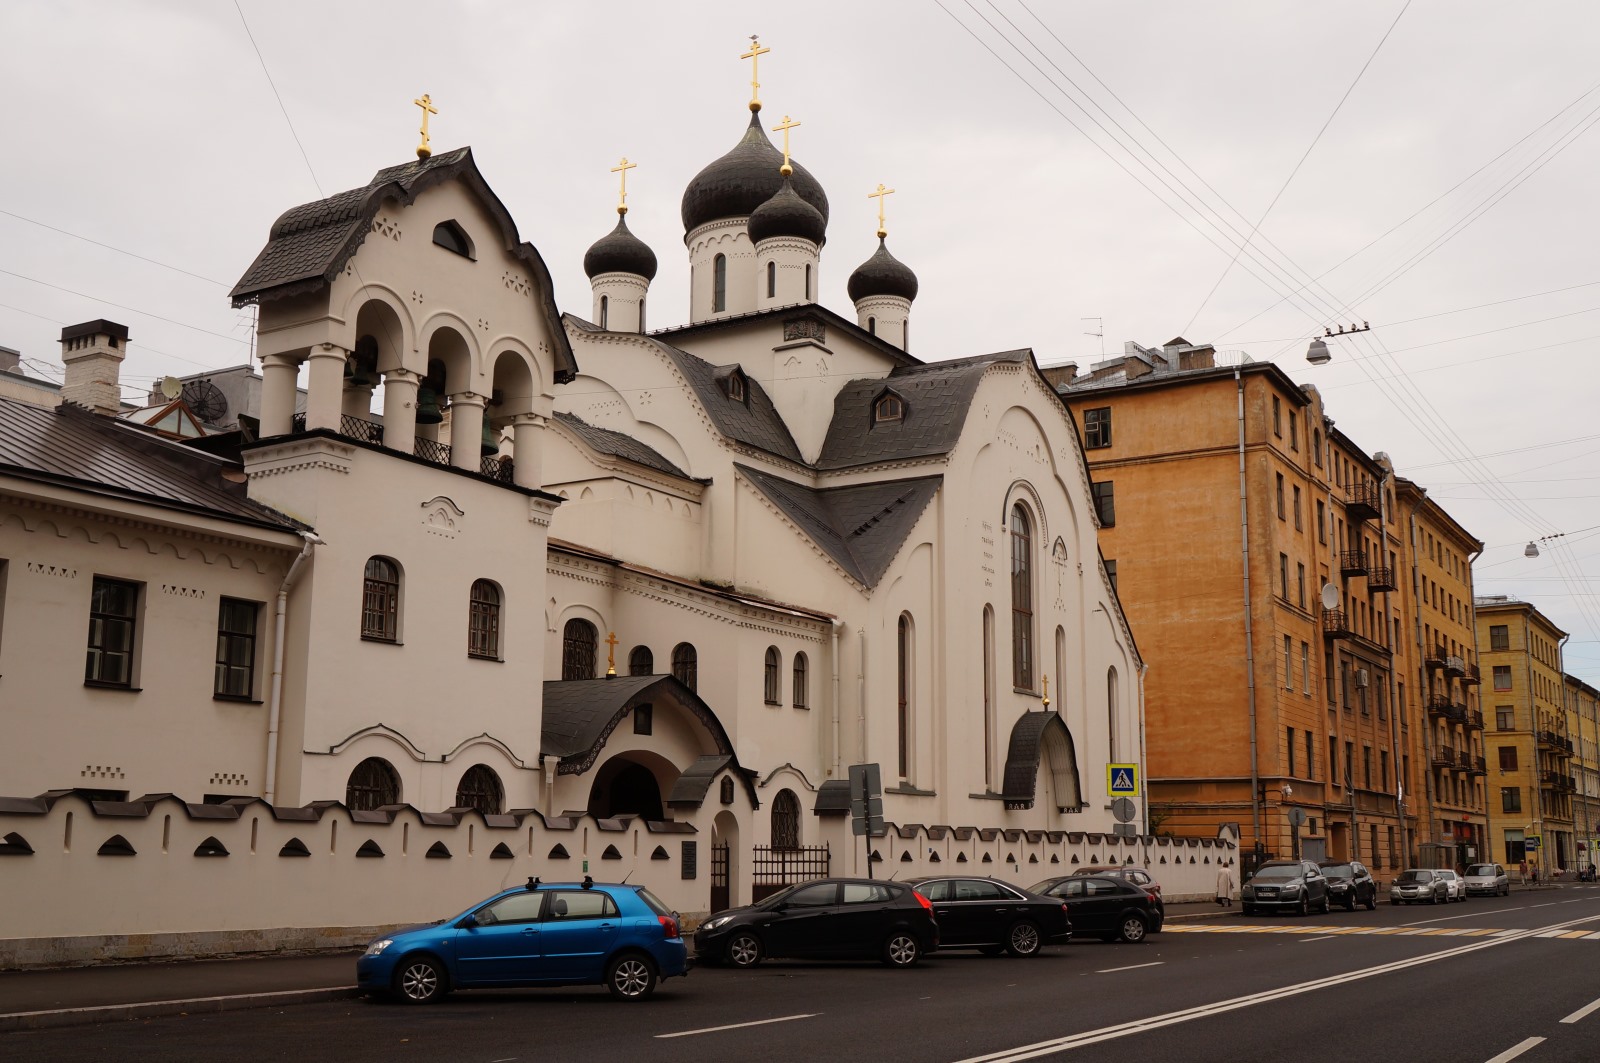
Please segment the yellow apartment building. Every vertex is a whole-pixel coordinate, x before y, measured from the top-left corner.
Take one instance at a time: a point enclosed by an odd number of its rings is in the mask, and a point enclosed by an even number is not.
[[[1568,673],[1565,678],[1568,733],[1574,743],[1573,773],[1576,784],[1574,799],[1574,828],[1578,845],[1578,869],[1596,867],[1596,839],[1600,832],[1600,690]]]

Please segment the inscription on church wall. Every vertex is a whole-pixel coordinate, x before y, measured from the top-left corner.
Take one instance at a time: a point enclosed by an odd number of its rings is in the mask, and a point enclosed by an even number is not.
[[[985,587],[992,587],[994,583],[995,570],[994,563],[994,554],[995,542],[993,525],[986,521],[981,524],[980,544],[982,552],[981,571],[985,574],[983,582]]]

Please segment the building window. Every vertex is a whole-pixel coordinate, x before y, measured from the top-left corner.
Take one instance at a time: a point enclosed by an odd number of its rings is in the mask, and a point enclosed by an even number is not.
[[[994,614],[991,606],[985,604],[981,618],[984,779],[986,791],[992,792],[994,780],[994,655],[995,645]]]
[[[1297,563],[1298,604],[1302,608],[1307,608],[1306,587],[1306,575],[1304,563]]]
[[[1110,407],[1086,409],[1084,414],[1085,444],[1087,450],[1112,446],[1112,423]]]
[[[876,320],[875,316],[869,316],[867,322],[867,327],[869,334],[876,335]]]
[[[780,704],[780,687],[781,653],[774,647],[770,647],[766,650],[764,664],[764,700],[766,704],[773,705]]]
[[[254,691],[254,666],[256,654],[256,633],[259,603],[223,597],[220,601],[214,683],[214,694],[221,697],[252,698]]]
[[[1118,592],[1118,585],[1117,562],[1114,558],[1110,560],[1103,560],[1102,563],[1113,592]]]
[[[1509,630],[1507,625],[1492,625],[1490,629],[1490,635],[1491,651],[1509,651]]]
[[[772,813],[772,849],[780,851],[792,851],[800,848],[800,804],[796,795],[790,790],[784,789],[779,792],[774,799]]]
[[[1299,451],[1297,413],[1291,410],[1288,415],[1288,422],[1289,442],[1291,449]]]
[[[1285,479],[1283,473],[1276,473],[1275,478],[1275,490],[1276,510],[1278,519],[1286,520]]]
[[[608,296],[602,295],[600,299],[600,319],[598,323],[601,329],[606,329],[608,325],[608,319],[609,301]]]
[[[1303,530],[1302,505],[1302,490],[1300,486],[1294,486],[1292,495],[1294,523],[1296,530]]]
[[[713,261],[713,312],[722,312],[726,310],[726,298],[727,266],[725,254],[717,254]]]
[[[692,691],[697,689],[697,653],[694,646],[688,643],[681,643],[674,647],[672,658],[672,675]]]
[[[1287,741],[1286,745],[1287,753],[1287,774],[1290,776],[1296,776],[1296,765],[1295,758],[1296,754],[1295,743],[1295,729],[1292,727],[1287,727]]]
[[[1291,636],[1286,634],[1283,638],[1283,648],[1284,680],[1285,688],[1292,691],[1294,687],[1293,676],[1293,648]]]
[[[776,267],[775,262],[769,261],[766,268],[767,294],[767,298],[774,298],[776,293]]]
[[[1310,696],[1311,690],[1309,662],[1309,643],[1301,641],[1301,666],[1303,693]]]
[[[1346,785],[1353,787],[1354,782],[1353,773],[1353,752],[1354,746],[1353,742],[1348,741],[1344,743],[1344,764]]]
[[[791,703],[794,708],[804,709],[809,707],[808,684],[808,659],[804,652],[795,654],[792,665],[792,696]]]
[[[1497,691],[1508,691],[1512,689],[1511,678],[1511,666],[1493,666],[1493,689]]]
[[[1364,787],[1371,790],[1371,783],[1372,750],[1370,746],[1363,746],[1364,783]]]
[[[436,224],[431,240],[434,244],[467,258],[473,258],[473,248],[469,238],[462,227],[452,219]]]
[[[1322,501],[1318,500],[1316,504],[1316,516],[1319,542],[1323,544],[1327,544],[1327,532],[1326,507]]]
[[[478,579],[472,584],[470,593],[469,616],[469,656],[498,660],[499,652],[501,593],[494,581]]]
[[[813,270],[812,265],[808,263],[805,267],[805,298],[808,302],[813,299],[812,290],[812,286]]]
[[[1314,754],[1314,736],[1309,730],[1304,733],[1307,777],[1314,779],[1314,767],[1315,763]]]
[[[1312,445],[1313,459],[1315,464],[1320,467],[1323,463],[1322,456],[1322,446],[1320,430],[1314,429],[1312,435]]]
[[[741,372],[736,370],[727,377],[727,391],[730,399],[739,402],[745,402],[747,394],[746,380]]]
[[[1281,438],[1282,434],[1281,421],[1281,401],[1279,397],[1275,395],[1272,398],[1272,412],[1273,428],[1274,434]]]
[[[1520,812],[1522,808],[1520,787],[1501,787],[1502,812]]]
[[[400,787],[398,778],[392,766],[383,758],[372,757],[361,761],[352,772],[348,779],[345,802],[347,809],[354,811],[371,811],[387,805],[397,804],[400,800]]]
[[[642,335],[646,327],[645,320],[646,306],[645,308],[646,300],[642,295],[639,302],[639,331]]]
[[[653,706],[649,704],[636,705],[631,714],[633,733],[647,736],[653,734]]]
[[[1499,768],[1503,771],[1515,771],[1518,767],[1518,752],[1516,746],[1499,746],[1498,751]]]
[[[573,618],[566,623],[563,630],[562,679],[566,681],[595,679],[597,671],[597,630],[594,625],[583,619]]]
[[[140,584],[95,576],[92,591],[85,677],[85,681],[127,687],[132,686],[132,669],[136,629],[136,617]]]
[[[899,778],[909,778],[911,695],[911,649],[912,631],[909,617],[903,614],[898,618],[897,631],[897,765]]]
[[[1018,502],[1013,508],[1011,518],[1011,582],[1013,625],[1013,683],[1015,687],[1031,690],[1034,684],[1034,667],[1033,642],[1034,620],[1032,605],[1031,564],[1031,522],[1024,506]]]
[[[630,652],[628,666],[630,676],[648,676],[654,674],[653,659],[653,653],[648,647],[640,645],[633,648]]]
[[[1288,577],[1288,559],[1286,554],[1280,552],[1280,595],[1286,602],[1290,600]]]
[[[1108,759],[1113,763],[1119,762],[1118,753],[1119,744],[1118,707],[1119,699],[1118,676],[1115,667],[1109,667],[1107,675],[1108,752]]]
[[[1114,481],[1100,481],[1091,484],[1092,495],[1097,517],[1102,527],[1107,528],[1114,527],[1116,523],[1114,485]]]
[[[1337,769],[1336,752],[1336,737],[1330,734],[1327,746],[1329,761],[1329,783],[1336,786],[1339,785],[1339,777]]]
[[[1380,770],[1381,768],[1380,781],[1382,790],[1386,792],[1390,791],[1389,780],[1389,750],[1380,750]]]
[[[1496,711],[1496,729],[1502,731],[1509,731],[1515,729],[1514,707],[1508,706],[1497,706]]]
[[[878,397],[874,404],[873,411],[873,424],[887,422],[899,422],[904,419],[905,407],[902,398],[897,394],[891,391],[886,391]]]
[[[467,770],[462,776],[457,788],[454,807],[474,809],[484,815],[497,815],[503,813],[504,799],[503,786],[497,774],[486,765],[477,764]]]
[[[366,564],[364,575],[364,592],[361,635],[365,639],[393,642],[397,639],[398,606],[400,593],[400,574],[398,566],[390,560],[380,557],[371,557]]]

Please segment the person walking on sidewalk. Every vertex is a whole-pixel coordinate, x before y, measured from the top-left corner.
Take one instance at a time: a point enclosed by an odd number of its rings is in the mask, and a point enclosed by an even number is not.
[[[1216,890],[1216,901],[1219,906],[1232,907],[1233,880],[1228,865],[1224,863],[1218,867]]]

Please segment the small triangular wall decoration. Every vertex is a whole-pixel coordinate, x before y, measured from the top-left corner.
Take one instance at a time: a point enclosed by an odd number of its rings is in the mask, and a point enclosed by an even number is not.
[[[963,852],[958,854],[956,861],[958,863],[964,863],[968,862],[967,855]]]
[[[496,844],[490,855],[490,859],[514,859],[514,855],[511,849],[505,842]]]
[[[569,853],[562,844],[558,843],[549,851],[548,859],[569,859]]]
[[[307,857],[311,855],[305,844],[298,838],[291,838],[281,847],[279,857]]]
[[[208,837],[199,844],[194,851],[195,857],[226,857],[230,854],[224,845],[214,837]]]
[[[669,860],[670,856],[663,846],[657,845],[653,851],[650,858],[652,860]]]
[[[119,834],[109,838],[98,848],[98,855],[111,856],[126,856],[137,855],[136,851],[126,839]]]
[[[381,847],[373,840],[369,839],[363,843],[356,853],[357,858],[380,858],[385,855]]]
[[[601,859],[606,860],[620,860],[623,858],[615,845],[608,845],[602,853]]]
[[[450,859],[452,856],[447,846],[441,841],[436,841],[430,846],[425,855],[429,859]]]

